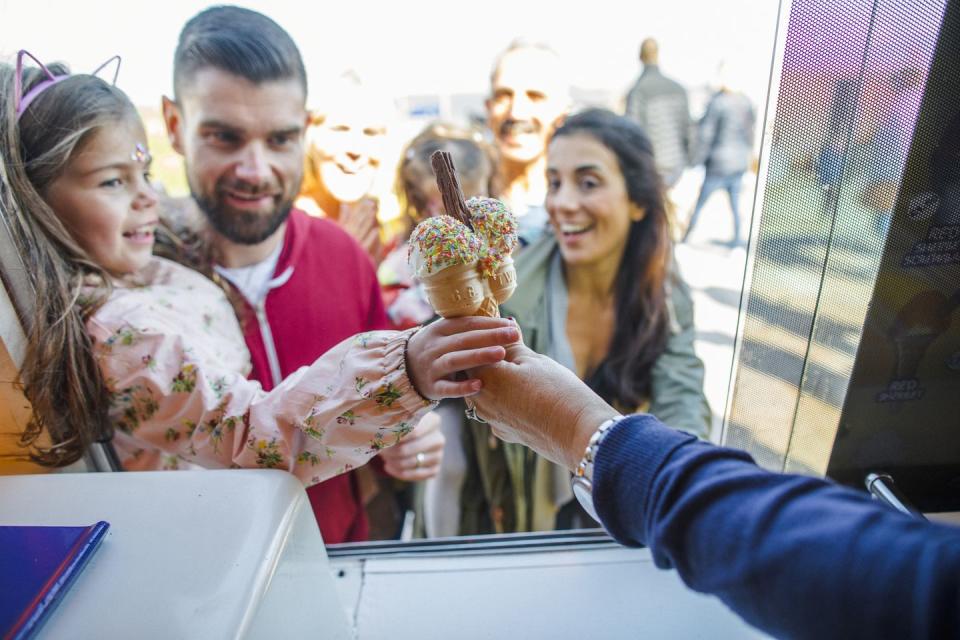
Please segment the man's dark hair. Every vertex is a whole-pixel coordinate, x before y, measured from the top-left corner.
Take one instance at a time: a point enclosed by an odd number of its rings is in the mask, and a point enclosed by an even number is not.
[[[307,96],[307,81],[303,60],[297,47],[290,35],[273,20],[255,11],[233,6],[215,6],[201,12],[188,21],[181,31],[174,59],[174,95],[178,101],[185,85],[200,69],[212,67],[246,79],[255,84],[286,79],[297,79]]]

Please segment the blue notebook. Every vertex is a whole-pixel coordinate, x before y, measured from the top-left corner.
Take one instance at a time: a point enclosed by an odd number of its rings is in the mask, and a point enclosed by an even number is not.
[[[98,547],[109,527],[107,522],[102,521],[85,527],[20,526],[0,526],[0,630],[3,640],[19,640],[32,637],[59,602]]]

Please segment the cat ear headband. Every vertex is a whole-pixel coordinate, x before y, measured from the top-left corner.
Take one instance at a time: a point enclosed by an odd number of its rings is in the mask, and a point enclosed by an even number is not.
[[[17,53],[14,92],[15,97],[16,115],[18,121],[24,112],[37,97],[46,90],[69,77],[70,74],[56,76],[41,62],[34,55],[23,49]],[[24,95],[22,91],[22,82],[23,60],[25,56],[37,63],[42,71],[46,74],[47,78],[37,84]],[[117,62],[112,83],[115,85],[119,71],[121,60],[120,55],[115,55],[102,64],[89,75],[96,75],[113,62]]]

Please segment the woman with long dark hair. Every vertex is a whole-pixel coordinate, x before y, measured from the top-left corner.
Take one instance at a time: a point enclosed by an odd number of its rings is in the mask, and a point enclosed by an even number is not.
[[[524,250],[517,259],[518,289],[501,313],[518,319],[527,345],[567,366],[608,402],[625,412],[648,411],[673,426],[706,437],[711,416],[703,391],[703,365],[694,352],[693,304],[687,287],[676,269],[662,182],[656,170],[651,143],[641,128],[632,121],[604,110],[589,110],[569,118],[556,132],[547,151],[548,193],[546,203],[553,233]],[[584,524],[572,502],[567,473],[521,445],[498,443],[488,437],[488,429],[472,425],[475,467],[464,492],[462,532],[544,530]]]

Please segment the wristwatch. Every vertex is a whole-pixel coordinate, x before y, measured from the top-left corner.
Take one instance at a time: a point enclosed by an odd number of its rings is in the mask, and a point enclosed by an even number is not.
[[[603,422],[590,438],[583,457],[576,468],[571,480],[572,490],[579,503],[590,516],[599,523],[601,523],[595,509],[592,498],[594,462],[599,446],[611,427],[624,418],[621,414]]]

